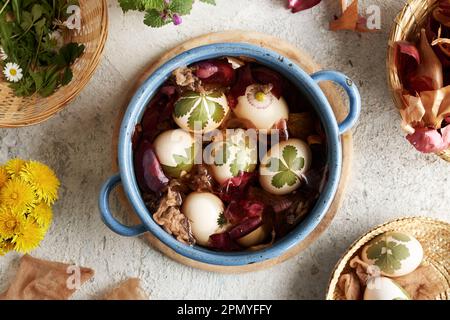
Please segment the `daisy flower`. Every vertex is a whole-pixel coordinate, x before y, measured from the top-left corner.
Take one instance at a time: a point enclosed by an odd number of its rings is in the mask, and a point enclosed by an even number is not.
[[[10,207],[14,212],[22,213],[26,211],[35,204],[36,200],[36,195],[31,185],[20,179],[13,179],[8,181],[5,185],[0,191],[0,203],[5,206]]]
[[[44,229],[46,231],[49,227],[51,223],[53,215],[52,210],[52,208],[44,202],[41,202],[31,211],[30,216],[34,218],[40,227]]]
[[[11,82],[19,82],[23,77],[23,72],[19,65],[15,63],[8,62],[4,68],[3,72],[7,80]]]
[[[0,189],[5,185],[9,178],[8,175],[6,168],[2,166],[0,166]]]
[[[3,47],[0,47],[0,60],[5,61],[8,59],[8,56],[4,50]]]
[[[5,165],[5,168],[8,174],[13,178],[19,177],[19,174],[20,172],[23,168],[26,162],[26,161],[23,160],[19,158],[9,160]]]
[[[64,39],[60,31],[58,30],[56,30],[49,34],[49,39],[51,43],[55,45],[56,49],[60,49],[63,47],[64,43]]]
[[[29,218],[25,220],[25,222],[21,227],[19,233],[13,238],[12,243],[14,243],[14,249],[19,252],[23,253],[27,253],[36,248],[43,239],[45,235],[45,230],[36,223],[34,219]]]
[[[36,193],[39,201],[43,201],[50,205],[54,203],[57,200],[58,196],[57,194],[60,183],[54,172],[47,166],[36,161],[31,161],[26,163],[23,169],[20,173],[22,179],[30,184],[32,188]]]
[[[0,207],[0,237],[4,239],[13,238],[16,234],[20,232],[22,226],[25,222],[25,217],[21,214],[19,214],[10,208],[4,207]]]

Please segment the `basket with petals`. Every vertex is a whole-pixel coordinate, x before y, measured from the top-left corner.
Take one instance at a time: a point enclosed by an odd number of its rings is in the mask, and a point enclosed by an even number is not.
[[[435,153],[445,160],[450,162],[450,103],[446,103],[450,97],[449,74],[450,68],[450,5],[450,0],[409,0],[403,9],[394,21],[389,41],[387,64],[387,72],[388,84],[393,96],[394,102],[402,115],[402,127],[405,131],[410,142],[418,150],[425,153]]]
[[[0,127],[21,127],[36,124],[46,120],[61,110],[80,93],[92,76],[100,61],[101,55],[103,51],[107,36],[108,20],[106,0],[79,0],[80,16],[81,23],[79,30],[70,30],[71,32],[63,33],[64,43],[72,42],[84,45],[84,52],[75,62],[71,67],[73,75],[70,82],[66,85],[58,87],[54,93],[46,97],[36,94],[27,97],[17,96],[11,88],[11,84],[4,75],[0,75]]]

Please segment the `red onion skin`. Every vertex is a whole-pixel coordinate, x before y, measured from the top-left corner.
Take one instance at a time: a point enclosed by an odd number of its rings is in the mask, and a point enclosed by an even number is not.
[[[215,234],[210,236],[209,243],[209,247],[217,250],[230,252],[231,251],[239,251],[243,249],[235,242],[231,238],[228,232],[223,232],[225,233]]]
[[[295,13],[309,9],[317,5],[322,1],[320,0],[288,0],[288,9],[291,9],[292,13]]]
[[[255,217],[253,218],[249,218],[245,220],[240,224],[236,226],[232,229],[229,231],[230,237],[233,240],[239,239],[247,235],[258,228],[262,223],[262,218],[260,217]]]
[[[409,142],[419,151],[423,153],[435,153],[440,152],[450,147],[450,126],[446,126],[448,127],[442,128],[440,134],[437,129],[421,128],[417,128],[414,134],[411,134],[406,137]]]
[[[165,175],[158,160],[154,151],[151,143],[146,140],[142,140],[134,156],[134,161],[135,175],[138,182],[139,187],[145,192],[151,191],[155,193],[160,194],[168,184],[169,180]]]
[[[211,60],[198,63],[197,66],[196,76],[200,78],[204,84],[219,85],[224,87],[228,87],[234,84],[236,75],[234,70],[229,62],[225,60]]]

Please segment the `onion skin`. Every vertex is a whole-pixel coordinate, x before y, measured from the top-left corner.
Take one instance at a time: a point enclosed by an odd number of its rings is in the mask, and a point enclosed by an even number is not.
[[[431,90],[437,90],[443,87],[443,72],[442,65],[431,46],[427,38],[425,29],[421,29],[420,45],[419,50],[421,58],[421,62],[418,67],[414,76],[416,78],[431,79],[432,86]]]

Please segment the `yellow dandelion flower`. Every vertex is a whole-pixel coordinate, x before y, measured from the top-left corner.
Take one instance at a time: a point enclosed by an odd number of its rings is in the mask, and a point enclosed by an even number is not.
[[[42,227],[46,231],[49,227],[51,223],[53,215],[52,210],[52,208],[44,202],[41,202],[31,211],[30,216],[34,218],[40,227]]]
[[[35,161],[31,161],[26,163],[23,169],[20,174],[21,178],[26,181],[32,186],[36,193],[39,201],[44,201],[50,205],[54,203],[57,200],[58,196],[57,194],[60,183],[54,172],[47,166],[41,163]]]
[[[8,180],[9,179],[8,174],[5,168],[6,167],[1,166],[0,169],[0,189],[5,185]]]
[[[43,239],[45,235],[45,230],[38,225],[34,219],[28,218],[22,226],[21,225],[20,232],[13,238],[14,248],[15,250],[21,253],[28,253],[32,250],[36,248]]]
[[[15,212],[10,208],[0,207],[0,237],[4,239],[14,238],[13,237],[20,232],[21,228],[25,222],[25,217],[22,215]]]
[[[5,206],[10,207],[15,211],[22,213],[26,211],[31,207],[35,205],[36,201],[36,195],[31,185],[24,181],[19,179],[13,179],[8,181],[5,185],[0,191],[0,204]]]
[[[14,244],[11,243],[11,242],[4,240],[5,241],[0,241],[0,256],[3,256],[10,251],[12,251],[14,248]]]
[[[26,161],[19,158],[9,160],[5,165],[5,168],[8,173],[12,178],[19,177],[20,173],[24,166],[26,162]]]

